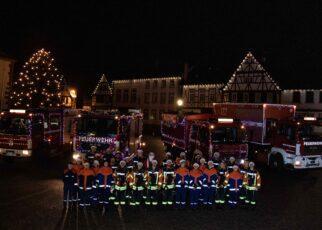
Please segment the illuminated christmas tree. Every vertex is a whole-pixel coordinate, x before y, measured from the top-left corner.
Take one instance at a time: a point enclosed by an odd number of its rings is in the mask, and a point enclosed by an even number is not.
[[[50,52],[41,49],[32,55],[30,59],[23,65],[23,70],[19,74],[17,81],[13,85],[10,96],[11,103],[12,107],[21,108],[60,107],[61,101],[61,92],[63,88],[63,76],[59,72],[55,65],[54,60],[51,56]]]

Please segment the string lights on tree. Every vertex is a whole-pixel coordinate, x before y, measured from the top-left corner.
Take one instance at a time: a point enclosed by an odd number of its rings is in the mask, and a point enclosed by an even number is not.
[[[52,59],[51,53],[43,49],[42,49],[35,52],[23,66],[22,70],[19,74],[17,81],[14,82],[13,87],[11,91],[10,100],[13,107],[20,108],[61,107],[61,92],[63,88],[63,76],[59,72],[55,65],[54,57]]]

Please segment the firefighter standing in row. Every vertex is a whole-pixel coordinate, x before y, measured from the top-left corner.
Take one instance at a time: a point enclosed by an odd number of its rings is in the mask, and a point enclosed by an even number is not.
[[[74,163],[73,166],[73,170],[76,175],[76,180],[74,184],[74,191],[73,189],[74,194],[73,199],[74,197],[74,202],[79,202],[80,200],[78,185],[79,181],[79,174],[80,172],[84,167],[82,163],[81,159],[77,159]]]
[[[247,170],[244,176],[244,185],[246,189],[246,196],[245,203],[247,204],[256,205],[256,194],[258,190],[261,186],[261,178],[259,172],[255,169],[255,165],[254,162],[250,162],[249,165],[249,170]]]
[[[84,162],[84,168],[80,171],[79,176],[79,180],[78,178],[79,184],[80,206],[81,207],[90,206],[91,204],[91,200],[90,198],[94,183],[94,173],[92,169],[90,169],[90,165],[87,161],[85,164]]]
[[[127,183],[126,176],[127,178],[127,173],[126,162],[122,160],[121,162],[120,160],[119,166],[115,171],[113,175],[114,176],[115,184],[115,189],[114,187],[115,193],[115,199],[114,204],[117,205],[125,205],[126,203],[126,197]]]
[[[165,205],[172,205],[173,203],[174,194],[175,182],[175,175],[174,166],[172,160],[168,159],[167,160],[162,173],[162,177],[163,181],[162,180],[163,195],[162,204]]]
[[[227,172],[226,164],[223,162],[221,162],[219,167],[218,174],[219,178],[218,185],[215,202],[218,204],[222,205],[225,203],[226,197],[226,187],[225,180]]]
[[[201,196],[201,190],[203,186],[203,174],[199,168],[199,164],[198,163],[194,163],[193,165],[193,169],[190,171],[189,175],[189,189],[190,201],[190,205],[193,209],[194,208],[198,205],[200,196]]]
[[[158,205],[159,191],[160,187],[161,189],[162,183],[161,176],[162,176],[161,172],[158,167],[158,163],[155,159],[154,161],[153,159],[152,164],[146,173],[145,177],[146,179],[147,195],[145,203],[148,205],[152,205],[151,204],[155,206]]]
[[[103,167],[101,167],[97,173],[96,178],[98,194],[99,204],[105,206],[106,209],[108,205],[111,193],[111,189],[113,185],[114,181],[113,174],[113,170],[108,166],[108,162],[106,160],[103,165]]]
[[[230,207],[236,207],[237,204],[239,200],[240,189],[242,188],[243,184],[243,177],[241,173],[239,171],[239,167],[236,165],[233,166],[233,171],[227,174],[226,177],[225,183],[229,192],[228,193],[228,202]]]
[[[63,181],[63,205],[65,209],[69,203],[71,205],[76,202],[75,193],[75,184],[77,180],[77,176],[73,170],[73,164],[71,163],[69,163],[67,167],[68,168],[64,170]]]
[[[243,163],[243,164],[240,165],[240,172],[242,175],[244,179],[246,175],[246,174],[249,169],[249,162],[246,158]],[[239,199],[243,202],[244,202],[246,198],[246,194],[247,192],[245,182],[244,185],[242,188],[241,187]]]
[[[212,206],[215,198],[216,192],[218,186],[219,178],[218,171],[215,169],[213,161],[208,161],[208,169],[207,167],[204,171],[204,179],[202,192],[203,198],[203,204],[208,206]]]
[[[175,178],[175,182],[176,192],[175,190],[176,205],[180,207],[184,207],[186,203],[186,199],[187,191],[189,184],[189,171],[186,167],[186,162],[185,160],[181,160],[180,162],[180,166],[176,171]]]
[[[134,168],[133,175],[132,192],[131,200],[132,204],[133,205],[137,206],[142,204],[144,200],[144,196],[145,184],[146,183],[145,178],[145,171],[143,167],[143,162],[138,162],[137,165],[138,166]]]
[[[214,152],[212,159],[212,160],[214,164],[214,168],[218,170],[221,162],[220,157],[220,153],[218,152]]]
[[[95,178],[93,186],[91,198],[92,202],[93,205],[97,205],[98,203],[98,196],[99,190],[98,192],[98,187],[96,179],[96,177],[100,169],[100,164],[98,160],[94,160],[93,162],[93,166],[92,169],[94,173]]]
[[[236,165],[236,161],[235,157],[230,157],[228,162],[227,165],[227,169],[229,173],[233,171],[233,166]]]

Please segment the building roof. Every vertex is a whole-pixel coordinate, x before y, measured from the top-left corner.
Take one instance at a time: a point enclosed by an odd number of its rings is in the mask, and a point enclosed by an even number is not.
[[[275,81],[271,78],[269,74],[264,68],[256,59],[250,51],[247,54],[231,77],[227,84],[223,90],[240,91],[238,90],[247,91],[263,91],[261,90],[269,91],[280,90],[280,88]]]
[[[227,75],[221,69],[211,66],[204,64],[198,64],[196,65],[192,65],[188,67],[188,73],[187,78],[184,83],[186,85],[207,84],[222,84],[226,82],[227,82]]]
[[[100,79],[93,92],[93,95],[111,95],[112,93],[112,88],[105,75],[106,74],[103,74]]]
[[[152,80],[169,79],[180,79],[181,81],[182,75],[168,74],[170,75],[157,75],[133,76],[126,78],[118,78],[114,80],[113,79],[113,83],[121,83],[129,81],[141,81]]]

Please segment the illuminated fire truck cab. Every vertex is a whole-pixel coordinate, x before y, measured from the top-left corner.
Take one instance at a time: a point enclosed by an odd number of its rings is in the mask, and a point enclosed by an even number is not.
[[[141,113],[132,111],[132,113],[128,115],[121,115],[117,112],[95,112],[83,113],[76,118],[74,125],[75,132],[73,141],[74,151],[74,158],[78,158],[83,154],[90,152],[92,146],[96,146],[97,152],[99,153],[103,153],[110,148],[121,150],[123,150],[128,147],[130,151],[141,147],[146,144],[141,141],[142,135],[142,127],[143,125]]]
[[[1,112],[0,119],[0,155],[7,157],[29,157],[38,150],[40,154],[44,154],[48,155],[63,144],[63,114],[62,110],[54,109],[49,110],[37,109],[24,110],[20,109],[11,109],[9,112]]]
[[[246,139],[244,127],[239,121],[228,117],[217,117],[212,114],[186,114],[181,119],[175,114],[163,114],[163,117],[161,125],[161,133],[164,144],[169,151],[176,149],[180,151],[187,151],[189,156],[191,157],[197,153],[202,153],[204,157],[207,157],[215,152],[219,152],[222,159],[227,159],[232,156],[241,160],[247,157],[248,151],[248,147],[246,143]]]

